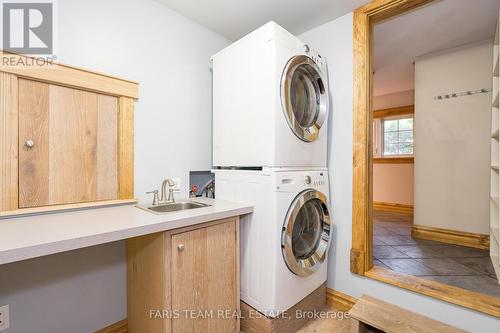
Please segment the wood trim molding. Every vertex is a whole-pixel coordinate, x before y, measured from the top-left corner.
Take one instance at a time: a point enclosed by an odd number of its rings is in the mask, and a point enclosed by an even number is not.
[[[353,43],[354,47],[353,56],[354,75],[353,82],[354,91],[353,96],[353,184],[352,241],[352,246],[350,254],[350,266],[351,272],[361,275],[372,266],[371,255],[366,255],[371,252],[372,242],[371,237],[366,237],[372,233],[371,221],[372,217],[371,199],[372,195],[372,182],[368,181],[372,178],[372,147],[371,143],[372,129],[372,91],[372,60],[371,53],[372,41],[371,34],[372,28],[367,12],[363,9],[359,9],[354,12],[353,30]]]
[[[349,311],[354,305],[358,299],[347,294],[328,288],[326,289],[327,305],[330,307],[332,307],[338,310],[345,311]]]
[[[382,158],[374,158],[373,161],[374,164],[414,164],[414,157],[386,157]]]
[[[0,211],[7,210],[13,210],[18,208],[18,127],[18,81],[16,76],[8,73],[0,72]]]
[[[408,275],[400,273],[380,267],[375,266],[370,270],[365,273],[367,277],[392,285],[451,303],[488,314],[492,316],[500,318],[500,298],[495,297],[475,292],[422,278]]]
[[[436,241],[451,244],[480,249],[485,250],[489,250],[490,246],[490,239],[489,235],[458,231],[440,228],[417,225],[413,225],[411,232],[413,238]]]
[[[32,79],[39,81],[58,84],[60,85],[118,96],[125,96],[133,98],[138,98],[138,83],[104,74],[99,73],[75,67],[48,61],[36,61],[37,58],[6,52],[0,50],[0,72],[14,74],[20,77]]]
[[[429,3],[433,2],[435,0],[373,0],[365,5],[355,10],[355,12],[358,12],[367,16],[372,24],[382,21],[391,17],[396,16],[411,10]]]
[[[414,209],[413,205],[401,204],[397,203],[379,202],[374,202],[373,204],[373,208],[374,210],[378,210],[396,212],[402,213],[413,214],[414,210]]]
[[[119,190],[118,197],[120,199],[132,199],[134,196],[134,99],[127,97],[119,97],[118,132],[118,186]]]
[[[128,331],[128,326],[127,319],[123,319],[123,320],[108,326],[95,332],[96,333],[127,333]]]
[[[382,118],[398,116],[405,115],[414,114],[414,105],[410,105],[408,106],[407,106],[392,108],[376,110],[374,111],[373,118]]]

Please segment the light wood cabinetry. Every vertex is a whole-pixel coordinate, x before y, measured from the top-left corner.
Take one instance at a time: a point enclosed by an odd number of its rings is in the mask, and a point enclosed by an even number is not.
[[[31,214],[38,208],[46,212],[49,205],[53,211],[68,204],[82,203],[99,205],[108,202],[133,198],[133,109],[138,87],[136,83],[63,65],[45,64],[31,67],[13,66],[0,66],[0,216],[19,214],[19,210],[28,209]],[[1,52],[2,57],[27,58],[19,55],[11,55]]]
[[[86,91],[38,82],[30,80],[19,79],[19,207],[22,208],[102,200],[118,199],[117,156],[117,126],[118,98]],[[26,143],[34,144],[30,149]]]
[[[239,320],[237,316],[239,308],[239,219],[237,217],[132,239],[127,241],[128,267],[128,329],[130,333],[139,332],[218,332],[239,332]]]
[[[499,176],[499,158],[500,154],[499,135],[499,71],[500,57],[499,53],[500,43],[500,24],[497,22],[494,45],[493,64],[492,100],[491,131],[491,159],[490,182],[490,256],[498,279],[500,282],[500,253],[499,246],[500,236],[499,219],[500,215],[499,196],[500,179]]]

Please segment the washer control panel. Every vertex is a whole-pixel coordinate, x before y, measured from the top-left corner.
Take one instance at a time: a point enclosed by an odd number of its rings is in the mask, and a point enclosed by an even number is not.
[[[326,170],[324,171],[297,171],[278,173],[276,175],[277,177],[275,181],[275,189],[279,191],[299,191],[310,188],[318,188],[327,185],[327,174]]]

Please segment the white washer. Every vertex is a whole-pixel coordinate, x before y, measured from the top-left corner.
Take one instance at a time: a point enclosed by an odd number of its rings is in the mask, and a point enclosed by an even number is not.
[[[329,110],[328,81],[326,60],[314,52],[306,45],[274,22],[270,22],[222,50],[212,57],[213,67],[213,165],[224,167],[326,167],[327,149],[327,118]]]
[[[328,179],[327,170],[318,168],[306,170],[266,169],[259,171],[233,170],[214,170],[216,182],[216,195],[218,199],[249,203],[255,205],[253,214],[242,217],[240,233],[241,273],[241,300],[267,316],[274,317],[289,309],[324,283],[327,278],[327,266],[326,259],[330,242],[331,224],[328,197]]]

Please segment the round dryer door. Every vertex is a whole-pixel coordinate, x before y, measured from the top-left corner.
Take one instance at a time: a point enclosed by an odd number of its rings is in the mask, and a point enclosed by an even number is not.
[[[330,243],[330,216],[328,208],[326,196],[321,192],[314,190],[307,190],[302,192],[295,198],[290,207],[284,223],[282,235],[282,251],[283,257],[289,269],[298,276],[308,276],[318,269],[325,260]]]
[[[290,59],[286,65],[282,76],[281,89],[281,100],[286,119],[291,129],[298,138],[304,141],[309,142],[315,141],[318,137],[320,129],[324,122],[328,111],[328,93],[325,88],[326,86],[320,70],[317,64],[309,57],[301,54]]]

